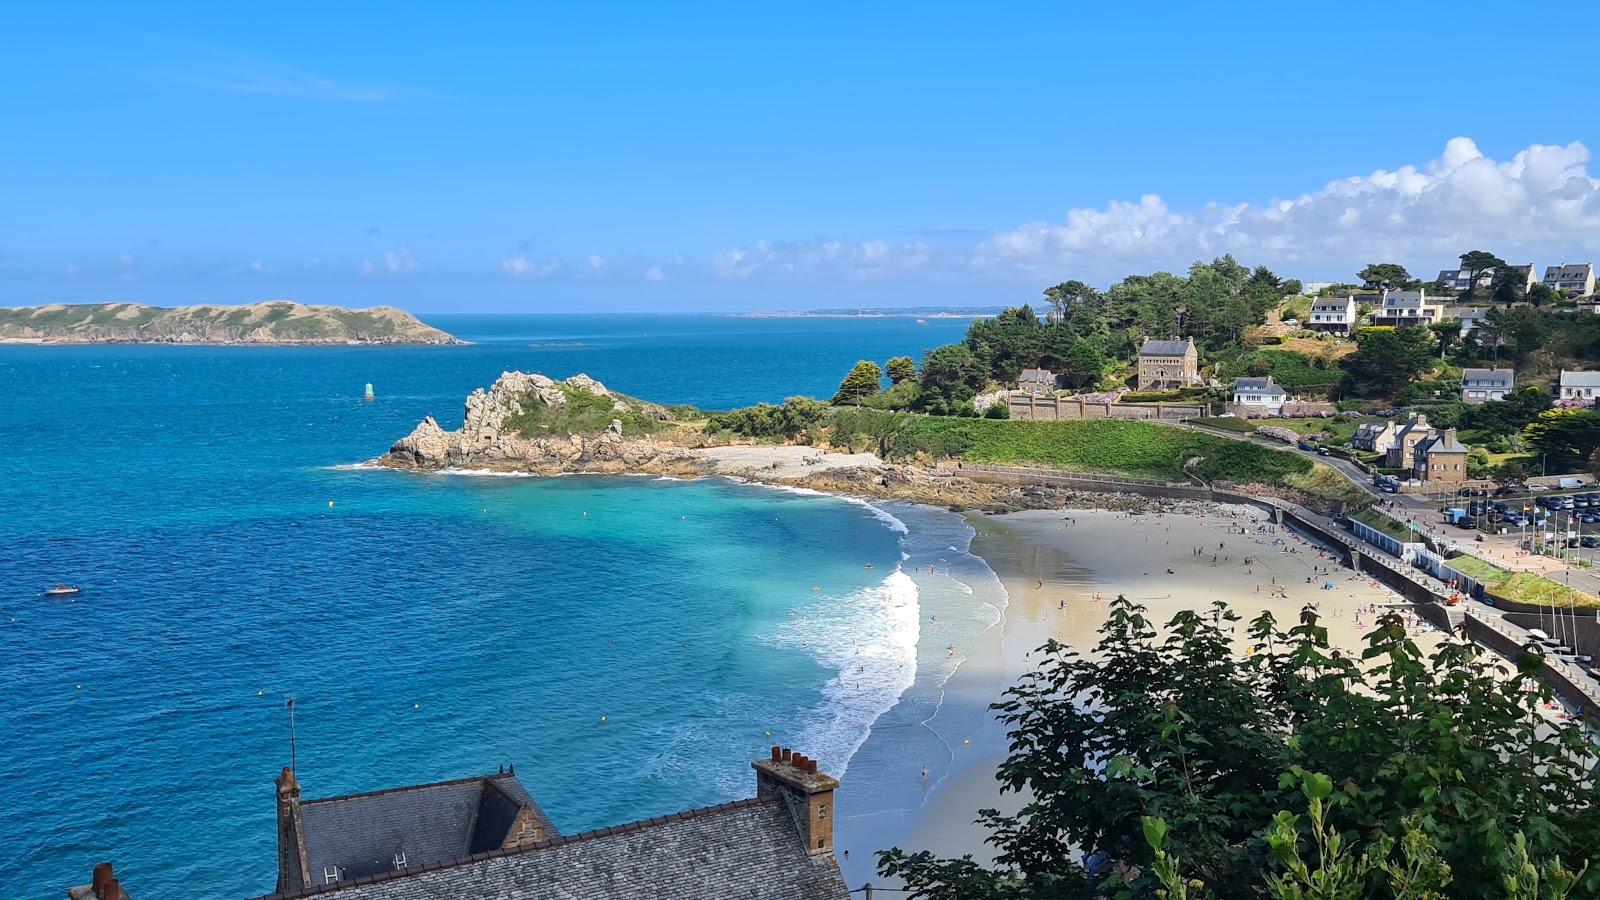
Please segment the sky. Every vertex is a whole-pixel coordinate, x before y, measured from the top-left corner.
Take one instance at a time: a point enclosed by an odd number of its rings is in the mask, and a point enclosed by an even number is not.
[[[1300,280],[1347,280],[1367,262],[1396,261],[1428,279],[1469,249],[1487,249],[1517,263],[1600,262],[1599,115],[1589,35],[1600,26],[1600,4],[1548,2],[1501,41],[1504,5],[1387,3],[919,3],[695,4],[17,3],[0,12],[0,306],[56,302],[231,303],[279,300],[437,312],[692,311],[1017,303],[1072,277],[1103,286],[1127,274],[1182,269],[1225,252]],[[1559,22],[1573,46],[1541,40],[1539,22]]]

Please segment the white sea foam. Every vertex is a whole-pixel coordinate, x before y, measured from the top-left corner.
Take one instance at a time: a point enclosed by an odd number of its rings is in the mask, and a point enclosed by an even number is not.
[[[488,469],[468,469],[452,467],[447,467],[442,469],[436,470],[435,474],[472,477],[496,477],[527,478],[540,477],[534,473],[515,471],[500,471]]]
[[[880,584],[839,597],[822,597],[793,611],[794,617],[768,639],[777,646],[803,648],[822,664],[838,673],[824,688],[824,703],[809,714],[798,745],[806,747],[808,754],[825,762],[831,774],[842,778],[851,757],[870,734],[873,723],[893,706],[915,678],[920,619],[917,584],[899,568]]]
[[[351,471],[374,470],[385,468],[378,465],[375,460],[364,461],[366,462],[330,465],[325,468],[335,471]]]
[[[832,494],[814,489],[791,485],[764,483],[757,483],[763,487],[782,492],[803,496],[832,497],[867,509],[892,532],[902,535],[908,534],[908,529],[905,523],[895,516],[867,499],[852,496]]]

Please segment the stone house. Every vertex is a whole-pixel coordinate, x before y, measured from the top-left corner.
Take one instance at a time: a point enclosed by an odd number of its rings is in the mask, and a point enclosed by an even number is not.
[[[1281,414],[1288,397],[1282,387],[1274,383],[1270,375],[1264,378],[1246,377],[1235,379],[1232,392],[1232,405],[1236,414],[1255,415],[1275,417]]]
[[[1018,391],[1039,395],[1052,393],[1058,389],[1061,380],[1059,376],[1047,369],[1039,368],[1028,368],[1022,370],[1018,382]]]
[[[1461,381],[1460,397],[1463,403],[1475,405],[1490,401],[1502,400],[1513,390],[1514,380],[1514,370],[1493,368],[1488,369],[1468,368],[1463,370]]]
[[[1593,406],[1597,397],[1600,397],[1600,372],[1592,371],[1573,371],[1563,370],[1553,391],[1553,400],[1568,406]]]
[[[1392,441],[1386,450],[1385,467],[1395,469],[1412,469],[1414,458],[1414,447],[1429,436],[1433,429],[1429,426],[1425,414],[1413,415],[1404,425],[1399,427],[1395,433]]]
[[[1428,437],[1416,444],[1413,453],[1414,458],[1412,468],[1413,477],[1424,482],[1454,484],[1460,484],[1467,479],[1467,448],[1457,440],[1455,428],[1441,431],[1434,430]]]
[[[1201,384],[1198,372],[1198,355],[1192,337],[1181,340],[1145,340],[1139,349],[1137,386],[1140,391],[1172,390]]]
[[[1402,427],[1399,422],[1391,421],[1362,423],[1357,428],[1351,442],[1355,449],[1369,452],[1386,453],[1395,443],[1396,438]]]
[[[667,900],[712,897],[745,897],[775,900],[851,900],[833,853],[834,792],[840,784],[801,754],[773,746],[770,759],[755,760],[755,797],[570,836],[559,832],[516,779],[515,772],[303,802],[294,773],[286,768],[277,780],[278,880],[273,900],[313,896],[323,900],[425,900],[490,897],[583,900],[640,897]]]

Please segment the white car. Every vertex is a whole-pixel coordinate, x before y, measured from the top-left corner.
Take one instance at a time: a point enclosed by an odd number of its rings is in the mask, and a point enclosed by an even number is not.
[[[1531,492],[1542,492],[1550,490],[1548,486],[1540,484],[1527,485],[1527,489]]]

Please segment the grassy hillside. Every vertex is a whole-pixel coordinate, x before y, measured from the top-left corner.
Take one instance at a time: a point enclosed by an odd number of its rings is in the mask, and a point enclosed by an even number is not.
[[[844,410],[836,417],[834,442],[873,446],[889,458],[902,459],[922,455],[935,458],[959,458],[967,462],[1008,465],[1028,465],[1184,481],[1184,464],[1193,457],[1203,458],[1194,472],[1204,479],[1289,485],[1290,476],[1308,476],[1314,467],[1310,461],[1292,453],[1179,428],[1136,421],[1052,421],[998,420],[897,415],[866,410]]]

